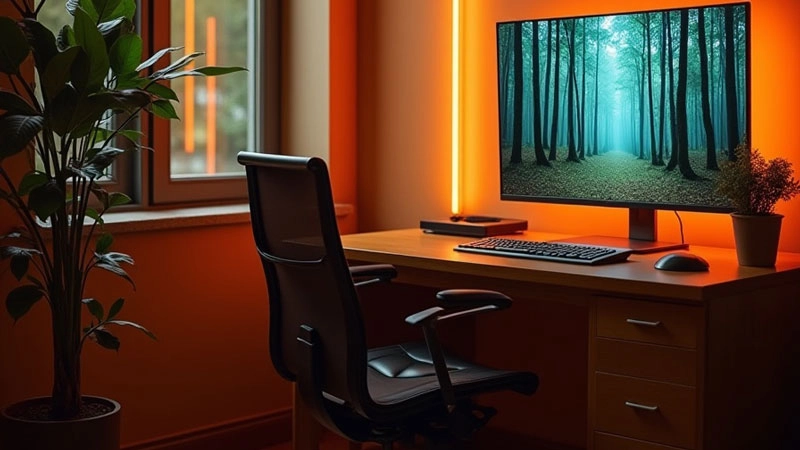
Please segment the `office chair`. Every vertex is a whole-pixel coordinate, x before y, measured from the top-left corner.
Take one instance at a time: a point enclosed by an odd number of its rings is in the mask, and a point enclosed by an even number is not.
[[[449,438],[465,439],[489,420],[495,411],[472,402],[470,398],[476,394],[504,390],[530,395],[538,388],[538,377],[532,373],[490,369],[444,354],[435,329],[438,322],[471,314],[510,307],[511,299],[499,292],[479,290],[447,290],[437,293],[438,305],[411,315],[405,319],[409,324],[421,327],[425,342],[407,343],[371,349],[366,348],[364,327],[356,286],[389,281],[398,274],[393,266],[384,264],[348,267],[338,231],[327,167],[322,159],[240,152],[237,160],[246,167],[251,217],[256,249],[261,259],[267,283],[270,309],[270,357],[275,368],[284,379],[296,382],[302,401],[321,424],[351,441],[380,443],[384,449],[391,449],[393,441],[410,439],[419,434],[437,443]]]

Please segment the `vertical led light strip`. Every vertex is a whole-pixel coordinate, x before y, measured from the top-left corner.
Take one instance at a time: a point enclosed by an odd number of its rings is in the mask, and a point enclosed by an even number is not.
[[[460,4],[461,0],[452,0],[452,84],[451,135],[451,168],[452,172],[451,189],[451,210],[452,214],[459,214],[461,209],[460,198]]]
[[[216,113],[217,101],[216,77],[205,77],[207,97],[206,108],[206,173],[210,175],[216,173],[216,155],[217,133],[217,120]],[[206,18],[206,45],[207,49],[206,60],[209,66],[215,66],[217,63],[217,33],[216,20],[214,16]]]
[[[183,79],[185,88],[183,121],[184,127],[184,144],[186,153],[194,153],[195,147],[195,89],[194,78],[190,76]],[[184,7],[184,48],[185,54],[189,54],[195,51],[195,0],[185,0]],[[187,69],[191,68],[191,64]]]

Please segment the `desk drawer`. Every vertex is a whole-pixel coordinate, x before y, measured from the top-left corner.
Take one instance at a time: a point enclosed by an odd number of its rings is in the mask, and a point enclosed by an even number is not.
[[[696,348],[698,330],[702,322],[702,309],[697,307],[602,297],[597,304],[597,332],[598,336],[689,348]]]
[[[596,373],[596,406],[598,413],[596,419],[597,430],[669,445],[691,449],[695,448],[696,430],[696,392],[695,388],[622,376],[600,373]]]
[[[692,386],[696,386],[697,371],[696,366],[696,351],[689,349],[642,343],[597,337],[595,341],[596,345],[596,370],[600,372],[606,372],[638,377]]]
[[[681,450],[681,449],[674,447],[657,444],[639,440],[631,439],[604,433],[594,433],[594,450]]]

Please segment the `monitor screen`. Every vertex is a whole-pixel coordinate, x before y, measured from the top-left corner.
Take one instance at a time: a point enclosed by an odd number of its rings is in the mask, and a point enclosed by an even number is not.
[[[750,12],[748,3],[578,17],[516,21],[497,24],[497,49],[501,199],[512,200],[691,211],[728,212],[732,208],[725,198],[715,193],[714,184],[721,162],[732,157],[734,148],[750,133]]]

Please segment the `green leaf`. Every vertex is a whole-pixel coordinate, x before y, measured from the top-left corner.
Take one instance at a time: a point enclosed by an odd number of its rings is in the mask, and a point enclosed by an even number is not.
[[[37,187],[44,185],[49,180],[46,174],[39,172],[34,171],[26,174],[22,179],[18,188],[18,194],[22,197],[29,194],[31,190]]]
[[[6,309],[15,322],[26,314],[36,302],[42,298],[44,294],[36,285],[23,285],[12,290],[8,295],[6,299]]]
[[[167,100],[157,100],[152,103],[151,108],[152,113],[159,117],[169,119],[177,119],[179,118],[175,109],[171,102]]]
[[[25,149],[42,129],[44,124],[44,118],[40,116],[33,116],[9,114],[0,116],[0,161],[5,158],[13,155]]]
[[[120,267],[120,263],[134,264],[133,260],[129,255],[117,252],[109,252],[102,254],[95,254],[95,266],[113,273],[128,281],[135,290],[135,284],[125,270]]]
[[[137,34],[125,34],[117,39],[112,46],[110,52],[110,65],[115,74],[125,74],[134,72],[141,58],[143,45],[142,40]]]
[[[87,307],[89,311],[98,321],[98,322],[102,322],[104,318],[104,309],[101,303],[96,300],[92,298],[86,298],[81,300]]]
[[[110,193],[109,200],[109,207],[119,206],[127,204],[133,200],[129,196],[123,193],[118,192]]]
[[[108,191],[94,184],[91,188],[91,191],[100,202],[103,207],[103,209],[107,209],[109,204],[109,196]]]
[[[158,51],[145,61],[136,67],[135,71],[138,72],[150,67],[167,54],[183,49],[183,47],[168,47]]]
[[[104,221],[99,213],[96,209],[92,208],[87,208],[86,211],[86,216],[94,220],[101,225],[103,225]]]
[[[105,171],[114,161],[116,157],[125,152],[125,150],[113,147],[104,147],[92,155],[91,157],[81,169],[96,178],[100,177]],[[104,205],[107,209],[110,204],[108,205]]]
[[[58,52],[55,35],[49,29],[40,22],[26,17],[21,23],[27,35],[28,41],[33,51],[36,66],[40,74],[42,74],[52,59]]]
[[[118,298],[112,305],[110,309],[109,310],[107,320],[112,320],[121,310],[124,304],[124,298]]]
[[[24,99],[18,95],[12,92],[0,90],[0,110],[5,110],[11,114],[17,114],[27,116],[32,116],[37,114],[36,110]]]
[[[97,239],[95,252],[99,254],[103,254],[107,253],[113,243],[113,236],[108,233],[104,233]]]
[[[36,187],[29,193],[28,204],[29,208],[33,210],[40,219],[44,220],[65,205],[65,193],[59,188],[54,180],[43,185]]]
[[[108,349],[118,351],[120,346],[120,342],[118,338],[104,329],[96,329],[93,333],[97,343],[102,347]]]
[[[170,88],[161,84],[157,83],[153,83],[146,88],[146,90],[161,99],[165,99],[170,100],[179,101],[177,94]]]
[[[136,9],[136,0],[122,0],[118,5],[108,16],[114,18],[120,17],[124,17],[128,21],[133,21],[135,15]]]
[[[50,125],[55,133],[61,136],[67,135],[78,101],[78,94],[75,88],[69,83],[55,96],[51,103],[47,113]]]
[[[78,55],[81,51],[80,47],[74,46],[68,48],[54,56],[46,68],[43,72],[42,81],[43,88],[48,99],[53,99],[61,92],[69,81],[72,73],[72,66]]]
[[[36,254],[41,254],[40,250],[19,247],[15,246],[8,246],[4,247],[0,247],[0,259],[10,258],[10,268],[13,274],[18,281],[21,281],[26,274],[29,267],[30,259]]]
[[[87,81],[86,88],[89,92],[97,92],[102,86],[110,68],[105,42],[102,35],[96,27],[95,22],[83,9],[79,8],[75,10],[74,21],[75,37],[78,45],[82,47],[86,53],[88,57],[89,76]]]
[[[193,70],[206,76],[218,76],[236,72],[247,71],[247,69],[243,67],[226,67],[208,66],[195,69]]]
[[[157,340],[156,336],[151,332],[144,327],[140,325],[133,322],[128,321],[116,320],[109,320],[106,324],[113,324],[121,326],[129,326],[137,329],[141,331],[151,338]]]
[[[66,49],[70,47],[77,46],[77,42],[76,40],[74,31],[72,27],[68,25],[66,25],[61,28],[57,37],[57,42],[58,48],[62,50]]]
[[[112,19],[119,18],[113,15],[120,4],[122,0],[92,0],[94,7],[98,14],[97,22],[103,22]]]
[[[5,16],[0,16],[0,73],[13,74],[19,73],[20,66],[27,57],[30,50],[24,34],[15,20]]]
[[[88,14],[92,21],[98,22],[99,16],[91,0],[66,0],[66,9],[71,15],[75,16],[79,8],[81,8]]]

